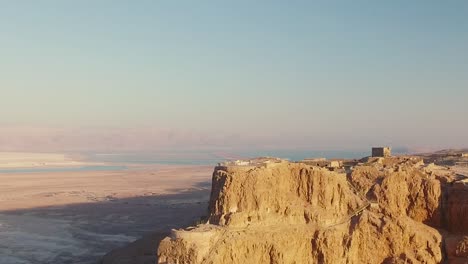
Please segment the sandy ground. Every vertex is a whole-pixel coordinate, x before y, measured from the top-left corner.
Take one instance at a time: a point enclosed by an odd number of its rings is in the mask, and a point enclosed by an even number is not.
[[[129,170],[117,171],[61,172],[17,174],[0,174],[0,211],[33,208],[45,206],[52,206],[67,205],[77,203],[100,202],[132,197],[174,193],[192,186],[200,182],[209,181],[213,167],[193,166],[169,166],[161,165],[159,166],[130,168]]]
[[[165,232],[170,229],[188,225],[206,214],[209,196],[212,166],[162,166],[136,167],[121,171],[56,172],[17,174],[0,174],[0,264],[19,263],[96,263],[106,253],[115,248],[120,247],[150,232]]]

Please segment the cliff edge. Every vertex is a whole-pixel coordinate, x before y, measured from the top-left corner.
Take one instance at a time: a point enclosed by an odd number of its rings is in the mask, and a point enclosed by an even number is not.
[[[359,263],[468,263],[468,182],[465,177],[454,172],[448,168],[432,164],[426,165],[419,157],[387,157],[383,158],[368,158],[358,161],[347,161],[334,165],[307,161],[294,163],[278,159],[258,159],[241,162],[227,162],[216,167],[213,174],[211,195],[206,223],[180,230],[172,230],[171,234],[160,242],[158,249],[158,263]]]

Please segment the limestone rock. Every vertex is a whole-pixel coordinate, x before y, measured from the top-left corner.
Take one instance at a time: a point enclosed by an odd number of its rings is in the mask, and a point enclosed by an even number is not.
[[[222,164],[216,168],[213,174],[208,223],[183,230],[173,230],[170,236],[161,241],[158,250],[158,263],[338,263],[441,263],[446,260],[452,263],[466,263],[467,258],[468,204],[467,185],[446,168],[434,165],[425,166],[419,157],[390,157],[386,158],[367,158],[346,174],[344,168],[325,168],[304,163],[293,163],[277,159],[240,162],[233,164]]]
[[[350,189],[345,174],[331,172],[326,169],[293,163],[281,163],[271,167],[258,167],[251,169],[240,167],[217,167],[213,176],[212,193],[210,204],[210,223],[221,225],[243,227],[257,223],[264,225],[269,224],[305,224],[309,223],[322,224],[333,223],[337,219],[341,219],[366,203]]]

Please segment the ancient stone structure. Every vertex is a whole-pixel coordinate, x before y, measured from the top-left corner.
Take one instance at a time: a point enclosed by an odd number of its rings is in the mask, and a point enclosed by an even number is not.
[[[314,158],[310,159],[305,159],[301,161],[301,163],[326,168],[338,168],[343,166],[343,160],[331,159],[333,160],[328,160],[324,158]]]
[[[372,157],[390,157],[391,155],[391,149],[388,147],[373,147],[372,150]]]

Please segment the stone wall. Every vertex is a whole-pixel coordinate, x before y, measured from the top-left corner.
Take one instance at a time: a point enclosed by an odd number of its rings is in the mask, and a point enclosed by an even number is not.
[[[391,149],[388,147],[375,147],[373,148],[372,149],[372,157],[387,157],[391,156]]]

